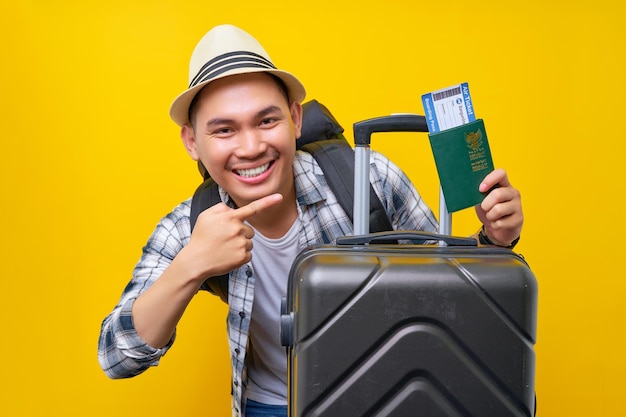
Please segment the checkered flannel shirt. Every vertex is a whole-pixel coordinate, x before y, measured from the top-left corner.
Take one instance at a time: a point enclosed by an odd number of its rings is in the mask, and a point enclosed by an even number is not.
[[[181,203],[160,221],[143,250],[143,255],[134,270],[132,278],[125,289],[118,304],[102,323],[98,352],[101,367],[110,378],[125,378],[134,376],[159,363],[160,359],[174,343],[175,335],[165,347],[158,349],[149,346],[140,338],[133,325],[131,309],[135,299],[158,279],[177,254],[189,241],[191,232],[189,219],[191,199]],[[293,164],[298,212],[301,223],[299,243],[301,249],[312,245],[332,243],[339,237],[353,234],[352,223],[340,206],[324,178],[324,174],[310,154],[298,151]],[[436,231],[437,224],[432,212],[423,201],[409,180],[396,165],[380,154],[372,151],[370,178],[376,194],[380,197],[394,229]],[[232,365],[232,404],[234,416],[241,416],[241,403],[245,388],[245,359],[253,300],[255,276],[250,264],[246,264],[230,272],[229,295],[228,334]],[[221,199],[232,207],[233,203],[225,192],[220,188]]]

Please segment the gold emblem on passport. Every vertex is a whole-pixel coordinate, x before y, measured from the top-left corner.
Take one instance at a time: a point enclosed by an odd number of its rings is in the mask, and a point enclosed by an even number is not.
[[[480,129],[474,132],[469,132],[465,133],[465,140],[467,144],[468,148],[470,148],[470,150],[475,152],[479,150],[482,145],[482,133]]]
[[[464,136],[467,146],[469,150],[469,158],[471,162],[471,166],[472,172],[477,172],[485,169],[488,167],[488,163],[485,158],[487,156],[483,147],[483,137],[482,130],[479,128],[478,130],[470,132],[465,132]]]

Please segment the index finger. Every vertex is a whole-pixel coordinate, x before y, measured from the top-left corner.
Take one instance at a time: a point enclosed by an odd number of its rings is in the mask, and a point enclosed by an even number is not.
[[[267,196],[263,197],[235,210],[236,217],[243,221],[256,214],[282,201],[282,195],[277,193]]]

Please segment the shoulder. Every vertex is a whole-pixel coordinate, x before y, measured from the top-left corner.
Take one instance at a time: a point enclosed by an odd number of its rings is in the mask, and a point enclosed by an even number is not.
[[[173,251],[177,251],[188,243],[191,234],[190,219],[191,197],[176,206],[168,213],[160,219],[156,227],[149,240],[147,247],[158,248],[161,250],[168,248]]]
[[[387,157],[383,154],[376,151],[371,151],[370,160],[370,165],[374,165],[379,172],[383,173],[397,175],[404,175],[401,169],[393,162]]]
[[[393,189],[396,193],[404,193],[408,192],[412,186],[411,182],[407,175],[392,161],[384,155],[372,150],[370,160],[370,167],[372,171],[372,182],[375,187],[378,186],[389,191]]]
[[[294,170],[294,175],[296,176],[300,174],[310,173],[314,174],[324,174],[313,156],[313,155],[305,151],[299,150],[296,153],[293,164]]]
[[[189,224],[189,220],[191,208],[191,197],[176,206],[167,214],[162,218],[160,223],[170,225],[180,225]]]

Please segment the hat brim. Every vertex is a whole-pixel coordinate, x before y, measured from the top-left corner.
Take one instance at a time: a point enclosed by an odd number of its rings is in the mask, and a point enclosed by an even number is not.
[[[288,92],[290,102],[294,101],[301,103],[304,99],[306,95],[306,91],[304,87],[296,77],[285,71],[274,69],[259,68],[258,69],[246,67],[248,68],[240,68],[231,70],[196,85],[188,89],[175,98],[171,105],[169,113],[173,121],[181,127],[186,124],[190,124],[189,117],[189,107],[194,98],[200,91],[200,90],[213,81],[230,76],[239,74],[265,72],[273,75],[279,78],[284,82]]]

